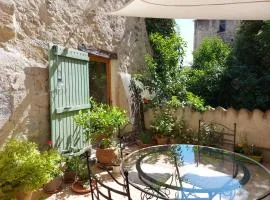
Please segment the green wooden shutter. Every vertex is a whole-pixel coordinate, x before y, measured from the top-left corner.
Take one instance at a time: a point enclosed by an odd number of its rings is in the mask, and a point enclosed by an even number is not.
[[[81,127],[77,126],[73,119],[73,117],[77,114],[79,110],[89,108],[89,59],[87,53],[74,49],[62,47],[58,45],[50,45],[49,50],[49,61],[50,95],[51,133],[51,135],[53,146],[61,151],[70,150],[72,148],[81,149],[87,146]]]

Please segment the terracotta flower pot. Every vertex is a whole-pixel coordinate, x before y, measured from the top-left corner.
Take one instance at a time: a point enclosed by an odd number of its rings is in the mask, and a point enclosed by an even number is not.
[[[51,194],[56,193],[60,190],[62,183],[62,178],[63,177],[59,176],[55,178],[48,183],[44,185],[43,184],[43,189],[45,193]]]
[[[105,165],[113,165],[113,160],[117,159],[118,153],[116,148],[108,148],[104,149],[98,148],[96,150],[96,154],[97,160],[101,163]]]
[[[15,195],[17,200],[31,200],[32,196],[32,192],[17,191],[16,190]]]
[[[168,140],[168,138],[163,136],[158,136],[160,137],[156,137],[156,140],[158,145],[162,145],[167,144]]]
[[[64,178],[64,183],[73,183],[75,181],[76,173],[72,171],[65,171],[64,173],[63,180]]]

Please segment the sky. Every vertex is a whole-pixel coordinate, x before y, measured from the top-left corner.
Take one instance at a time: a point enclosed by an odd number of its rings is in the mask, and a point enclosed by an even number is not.
[[[192,51],[193,53],[194,37],[194,20],[192,19],[176,19],[176,23],[182,37],[187,44],[186,53],[185,57],[183,62],[184,66],[189,66],[192,64],[193,60]]]

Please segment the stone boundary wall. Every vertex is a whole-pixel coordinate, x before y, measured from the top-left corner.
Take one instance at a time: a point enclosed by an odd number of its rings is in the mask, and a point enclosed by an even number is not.
[[[246,135],[249,143],[254,144],[264,150],[265,157],[267,157],[266,160],[270,161],[270,110],[263,112],[256,109],[252,111],[245,109],[236,110],[232,108],[226,109],[220,107],[208,110],[202,113],[193,110],[189,108],[178,109],[175,114],[176,114],[178,120],[183,119],[187,122],[188,127],[193,129],[194,131],[198,131],[198,123],[199,119],[209,122],[215,122],[223,124],[233,129],[233,124],[236,123],[237,125],[237,131],[236,142],[239,142],[240,136]],[[148,109],[145,113],[145,124],[148,129],[153,118],[153,110]]]

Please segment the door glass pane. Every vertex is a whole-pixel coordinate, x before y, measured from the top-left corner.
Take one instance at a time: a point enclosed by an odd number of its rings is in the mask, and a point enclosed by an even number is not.
[[[90,68],[89,72],[90,84],[90,96],[94,98],[96,101],[104,103],[109,103],[108,99],[107,84],[107,78],[106,63],[98,62],[94,61],[90,61]]]

